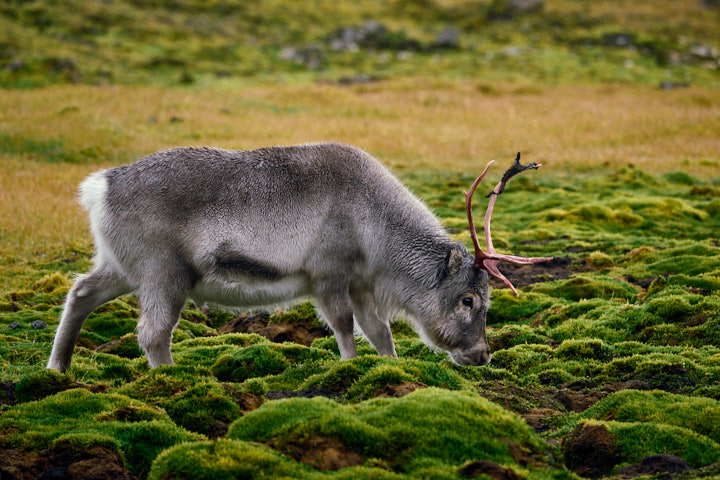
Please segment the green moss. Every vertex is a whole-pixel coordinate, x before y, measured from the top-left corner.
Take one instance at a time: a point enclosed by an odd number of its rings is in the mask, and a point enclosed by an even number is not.
[[[140,347],[137,340],[137,335],[133,333],[129,333],[124,335],[117,340],[109,344],[102,351],[105,353],[116,355],[125,358],[137,358],[143,355],[143,352]]]
[[[660,425],[653,423],[622,423],[608,422],[609,430],[615,437],[619,451],[625,462],[630,463],[640,462],[645,456],[650,455],[664,454],[675,455],[685,460],[694,467],[698,467],[712,464],[720,460],[720,444],[687,429],[666,425]]]
[[[14,390],[15,400],[19,403],[40,399],[71,388],[74,386],[74,380],[70,375],[62,374],[54,370],[43,369],[38,371],[22,376],[16,385]]]
[[[0,431],[18,432],[5,437],[4,442],[7,446],[33,450],[41,450],[49,447],[53,442],[66,440],[80,446],[100,437],[100,442],[106,442],[108,437],[118,444],[121,452],[133,472],[137,473],[148,470],[152,461],[162,450],[184,441],[197,440],[199,437],[175,426],[166,415],[162,414],[152,421],[98,421],[108,414],[122,407],[133,408],[142,408],[143,404],[122,395],[114,394],[94,394],[82,389],[73,389],[47,397],[39,401],[24,403],[6,410],[0,418]],[[82,436],[68,439],[69,434]]]
[[[100,434],[70,433],[57,437],[51,444],[52,448],[61,450],[73,456],[78,457],[87,452],[93,447],[100,446],[114,452],[119,453],[122,457],[122,451],[120,443],[115,439],[108,435]]]
[[[581,339],[577,340],[569,339],[562,342],[555,351],[554,356],[561,358],[572,360],[579,360],[587,358],[591,358],[601,360],[608,357],[609,353],[607,347],[601,339]]]
[[[137,321],[131,316],[130,311],[124,310],[119,312],[103,313],[92,313],[85,323],[83,328],[103,337],[108,341],[114,338],[120,338],[127,334],[131,334],[136,330]]]
[[[705,211],[711,216],[716,217],[720,216],[720,198],[714,198],[712,201],[708,202],[705,206]]]
[[[64,295],[69,290],[71,283],[64,275],[58,272],[53,273],[45,276],[33,284],[32,288],[36,291],[56,295]]]
[[[491,305],[487,315],[487,320],[488,324],[493,324],[520,321],[531,317],[537,313],[543,311],[555,302],[555,300],[545,295],[536,292],[532,292],[525,294],[521,297],[517,297],[513,292],[508,289],[496,290],[492,290],[491,301]]]
[[[679,395],[666,392],[649,391],[625,390],[613,394],[601,400],[580,415],[581,418],[604,420],[612,420],[625,423],[648,422],[675,426],[690,430],[714,441],[720,443],[720,402],[716,400]]]
[[[173,375],[169,372],[163,372],[162,369],[155,369],[136,380],[119,388],[118,392],[122,393],[131,397],[152,403],[160,403],[164,400],[188,389],[191,384],[190,380],[177,375]]]
[[[163,405],[168,414],[178,425],[195,432],[206,434],[211,434],[217,431],[218,422],[229,423],[241,415],[242,410],[230,397],[225,389],[216,383],[204,382],[192,387],[178,396],[172,397],[167,401]]]
[[[597,269],[603,269],[612,267],[614,263],[612,257],[603,252],[595,251],[590,254],[586,259],[588,265]]]
[[[247,347],[232,354],[224,355],[218,359],[212,367],[213,374],[220,380],[227,381],[241,382],[249,378],[280,374],[290,366],[332,357],[328,352],[311,347],[287,344],[261,344]]]
[[[566,280],[558,281],[537,285],[533,287],[533,291],[549,295],[574,301],[596,298],[607,299],[617,298],[620,299],[633,300],[638,292],[633,287],[625,282],[616,279],[591,275],[582,275]]]
[[[409,472],[416,466],[422,465],[421,459],[433,459],[440,464],[459,466],[469,460],[485,459],[504,464],[516,464],[503,438],[509,438],[542,459],[547,448],[533,433],[523,420],[475,394],[427,388],[398,399],[375,399],[353,406],[343,406],[324,398],[282,400],[266,403],[262,408],[249,413],[234,422],[228,434],[229,439],[262,442],[271,442],[281,450],[294,441],[319,436],[334,438],[351,450],[367,457],[391,459],[399,470]],[[474,438],[472,443],[467,443],[466,438]]]
[[[663,174],[663,178],[669,182],[677,184],[686,185],[695,185],[700,183],[697,178],[692,175],[682,171],[676,171]]]
[[[234,480],[240,478],[302,478],[311,476],[309,467],[300,466],[266,446],[249,442],[223,439],[215,442],[197,442],[176,446],[165,451],[156,459],[148,476],[148,480],[164,480],[170,478],[204,480]]]
[[[288,310],[276,310],[270,317],[269,322],[274,323],[282,323],[307,322],[316,327],[323,327],[326,325],[319,319],[312,301],[305,301]]]
[[[537,330],[527,325],[517,325],[507,324],[502,326],[499,330],[490,330],[488,333],[488,340],[493,350],[509,348],[521,344],[546,344],[551,340],[543,335],[539,334]]]
[[[213,328],[209,327],[203,323],[199,323],[188,321],[190,320],[181,319],[176,330],[181,330],[191,336],[189,338],[208,336],[217,336],[217,331]]]

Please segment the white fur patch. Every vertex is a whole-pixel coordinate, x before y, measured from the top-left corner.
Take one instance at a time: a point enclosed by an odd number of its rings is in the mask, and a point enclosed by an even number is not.
[[[113,252],[109,247],[102,233],[102,226],[105,221],[105,199],[108,187],[106,175],[106,170],[100,170],[89,175],[79,186],[79,202],[89,213],[91,229],[93,235],[96,255],[95,263],[111,265],[118,274],[123,271]]]
[[[101,170],[90,175],[80,184],[79,191],[79,200],[81,204],[91,215],[91,221],[93,220],[92,215],[101,213],[98,210],[102,207],[107,189],[107,180],[105,174],[106,170]],[[97,217],[95,220],[99,220]]]

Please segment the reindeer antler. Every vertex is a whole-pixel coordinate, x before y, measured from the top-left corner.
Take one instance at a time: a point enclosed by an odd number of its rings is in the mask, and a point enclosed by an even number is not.
[[[481,174],[472,185],[469,192],[465,193],[466,201],[466,208],[471,236],[475,249],[475,266],[483,269],[502,281],[518,296],[520,295],[512,284],[499,270],[497,266],[501,261],[505,261],[522,265],[538,263],[552,260],[553,257],[523,257],[496,253],[492,243],[490,227],[490,221],[493,209],[498,195],[503,192],[508,181],[514,176],[526,170],[539,168],[541,164],[532,163],[525,166],[520,164],[520,153],[518,153],[514,163],[504,174],[501,180],[496,186],[486,197],[490,197],[484,221],[484,229],[487,252],[482,250],[478,241],[472,213],[471,200],[475,190],[494,161],[489,162]]]

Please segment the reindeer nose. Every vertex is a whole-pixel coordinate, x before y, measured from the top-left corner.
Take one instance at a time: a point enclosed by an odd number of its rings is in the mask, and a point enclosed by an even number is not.
[[[482,350],[480,354],[477,362],[476,365],[481,366],[489,364],[491,360],[491,355],[488,350]]]

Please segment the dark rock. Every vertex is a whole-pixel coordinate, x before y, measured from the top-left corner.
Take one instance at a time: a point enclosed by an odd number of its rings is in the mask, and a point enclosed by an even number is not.
[[[15,322],[10,323],[7,328],[11,330],[18,328],[20,325],[21,324],[17,321],[13,321]]]
[[[607,475],[612,471],[613,467],[622,461],[615,442],[615,438],[604,425],[592,425],[581,423],[565,437],[562,445],[564,453],[566,466],[579,475],[591,478],[597,478]]]
[[[646,456],[641,462],[623,467],[617,472],[619,476],[630,478],[642,475],[649,475],[661,473],[679,473],[689,471],[693,469],[691,465],[681,458],[673,455],[664,454]]]
[[[48,324],[45,322],[40,320],[36,320],[31,323],[31,327],[36,330],[40,330],[44,329],[48,327]]]

